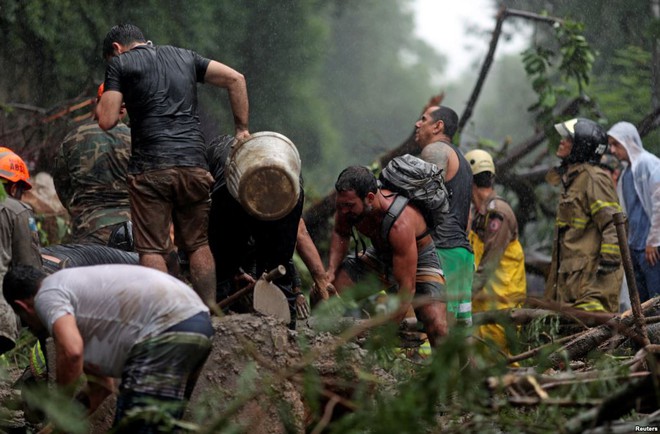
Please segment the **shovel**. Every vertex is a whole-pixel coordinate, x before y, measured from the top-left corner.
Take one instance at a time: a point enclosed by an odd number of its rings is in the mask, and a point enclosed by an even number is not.
[[[256,312],[277,318],[288,324],[291,320],[288,302],[283,292],[275,285],[270,281],[286,275],[286,268],[282,265],[279,266],[267,273],[265,273],[255,282],[250,284],[223,300],[218,304],[219,308],[223,309],[251,291],[253,291],[253,307]]]

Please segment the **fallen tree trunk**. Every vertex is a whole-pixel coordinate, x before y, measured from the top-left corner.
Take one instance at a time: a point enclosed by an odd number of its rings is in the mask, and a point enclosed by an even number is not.
[[[528,324],[534,320],[551,316],[558,317],[566,321],[575,322],[586,327],[594,327],[605,323],[613,318],[615,314],[596,313],[581,311],[575,309],[558,311],[557,310],[526,308],[515,308],[473,313],[473,324],[480,325],[502,323],[512,323],[518,325]]]
[[[610,338],[617,332],[624,333],[636,341],[640,340],[639,334],[635,327],[635,319],[628,310],[620,316],[616,316],[604,324],[586,331],[548,357],[551,366],[556,369],[561,369],[565,368],[565,360],[573,360],[584,357],[590,352],[596,349],[602,344]],[[644,316],[649,316],[656,315],[660,307],[660,297],[656,297],[642,304],[642,312]],[[643,342],[636,342],[641,346]]]
[[[617,419],[627,414],[634,409],[644,411],[642,405],[645,403],[654,402],[655,409],[657,409],[657,383],[658,379],[653,375],[649,375],[639,380],[631,382],[625,385],[616,393],[607,398],[597,407],[580,414],[567,422],[565,428],[567,433],[581,433],[590,428],[594,428],[604,424],[606,422]]]

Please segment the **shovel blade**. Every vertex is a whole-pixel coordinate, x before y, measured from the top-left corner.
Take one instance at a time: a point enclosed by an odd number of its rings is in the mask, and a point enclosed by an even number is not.
[[[291,320],[288,302],[284,294],[276,285],[262,279],[255,283],[253,298],[253,306],[256,312],[277,318],[288,324]]]

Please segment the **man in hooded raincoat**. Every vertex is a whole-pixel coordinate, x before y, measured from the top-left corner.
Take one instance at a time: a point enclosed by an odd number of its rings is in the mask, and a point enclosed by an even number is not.
[[[641,301],[645,301],[660,294],[660,159],[644,149],[640,136],[635,126],[628,122],[618,122],[608,132],[608,141],[611,152],[620,160],[629,163],[618,178],[617,191],[622,206],[628,217],[628,242],[634,269],[636,282]]]

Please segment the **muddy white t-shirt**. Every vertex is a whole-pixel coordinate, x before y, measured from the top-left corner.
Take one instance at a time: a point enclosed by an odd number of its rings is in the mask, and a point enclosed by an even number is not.
[[[74,316],[84,343],[84,365],[100,375],[121,377],[122,368],[133,345],[157,334],[180,322],[208,309],[194,291],[184,283],[166,273],[136,265],[117,265],[113,264],[74,268],[58,271],[44,280],[34,302],[37,313],[51,335],[54,322],[68,313]]]

